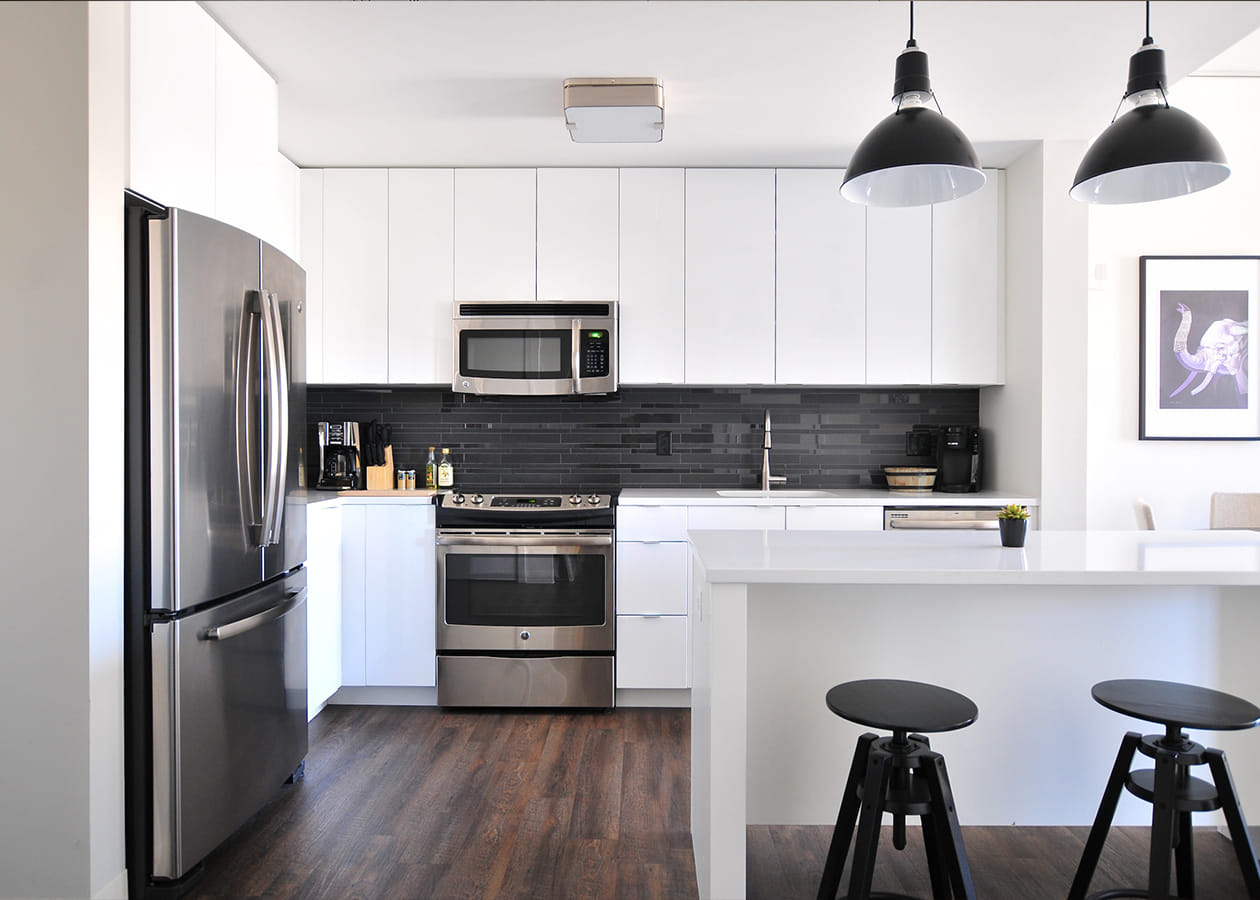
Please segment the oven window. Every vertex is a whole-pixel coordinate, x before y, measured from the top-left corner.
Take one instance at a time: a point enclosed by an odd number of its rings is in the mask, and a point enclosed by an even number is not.
[[[571,332],[567,330],[465,330],[460,332],[459,369],[462,376],[494,378],[516,378],[563,379],[571,377]]]
[[[479,552],[472,554],[448,554],[445,561],[445,621],[452,625],[557,627],[564,626],[603,626],[606,622],[605,588],[607,557],[602,554],[500,554]]]

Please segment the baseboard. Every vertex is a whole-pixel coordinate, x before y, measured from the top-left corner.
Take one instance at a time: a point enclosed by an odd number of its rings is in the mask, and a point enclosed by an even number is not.
[[[617,707],[678,708],[691,708],[691,689],[617,689],[616,694]]]
[[[383,687],[343,686],[323,705],[381,705],[404,706],[437,706],[436,687]],[[676,708],[691,708],[691,691],[687,689],[617,689],[616,694],[617,707]]]

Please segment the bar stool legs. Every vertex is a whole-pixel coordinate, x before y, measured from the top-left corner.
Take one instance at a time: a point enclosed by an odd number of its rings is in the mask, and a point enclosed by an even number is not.
[[[920,816],[934,900],[976,900],[943,755],[931,751],[927,737],[901,732],[888,739],[869,732],[859,737],[849,772],[817,899],[835,900],[851,841],[854,849],[847,900],[866,900],[873,897],[905,897],[900,895],[870,892],[884,811],[894,814],[893,844],[900,851],[906,846],[905,816]]]

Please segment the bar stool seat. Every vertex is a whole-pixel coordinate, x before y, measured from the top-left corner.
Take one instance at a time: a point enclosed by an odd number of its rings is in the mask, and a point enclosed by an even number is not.
[[[819,900],[835,900],[851,841],[854,853],[847,900],[875,898],[908,898],[903,894],[872,893],[872,879],[884,811],[894,814],[893,843],[898,851],[905,848],[905,816],[920,816],[934,899],[976,898],[943,756],[932,751],[923,732],[934,733],[960,729],[974,722],[979,712],[974,702],[960,693],[931,684],[891,679],[870,679],[837,684],[826,693],[826,704],[835,715],[858,724],[894,732],[890,738],[867,732],[859,737],[849,772],[818,895]]]
[[[1145,735],[1130,731],[1124,736],[1072,885],[1068,900],[1084,900],[1109,830],[1122,788],[1153,805],[1148,888],[1119,889],[1088,895],[1094,900],[1123,897],[1190,898],[1194,896],[1193,854],[1191,813],[1221,809],[1224,814],[1249,898],[1260,900],[1260,869],[1224,753],[1191,741],[1183,732],[1184,728],[1222,731],[1250,729],[1260,722],[1260,708],[1244,699],[1219,691],[1181,683],[1143,679],[1117,679],[1094,684],[1091,694],[1099,704],[1113,711],[1164,726],[1164,734]],[[1136,751],[1154,760],[1155,768],[1130,771]],[[1190,767],[1206,764],[1214,781],[1205,781],[1189,774]],[[1173,857],[1176,861],[1177,895],[1170,894]]]

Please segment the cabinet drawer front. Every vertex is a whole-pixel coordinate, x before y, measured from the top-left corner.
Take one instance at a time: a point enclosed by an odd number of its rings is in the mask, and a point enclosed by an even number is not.
[[[786,526],[788,530],[883,530],[883,506],[859,507],[832,507],[788,507],[786,511]]]
[[[657,689],[686,688],[689,684],[687,616],[644,617],[618,615],[617,622],[616,687],[621,688],[640,688]]]
[[[717,530],[783,530],[785,526],[785,512],[782,506],[704,506],[706,507],[688,507],[688,528],[692,530],[712,529]]]
[[[617,542],[616,607],[618,614],[654,615],[687,615],[686,593],[687,544],[679,542],[653,543]]]
[[[618,540],[631,541],[686,541],[687,519],[687,508],[682,506],[645,507],[618,506],[617,511],[616,533]]]

